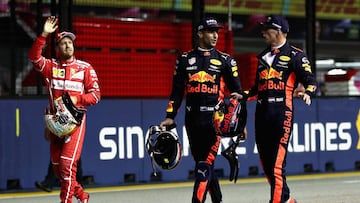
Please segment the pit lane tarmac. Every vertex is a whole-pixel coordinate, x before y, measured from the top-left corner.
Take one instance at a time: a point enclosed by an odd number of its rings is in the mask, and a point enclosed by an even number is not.
[[[297,199],[298,203],[360,203],[360,172],[336,172],[338,173],[314,174],[288,176],[287,180],[291,190],[291,194]],[[88,187],[84,189],[90,194],[90,203],[108,203],[112,202],[127,203],[191,203],[192,188],[193,182],[178,182],[176,183],[142,184],[107,187]],[[267,203],[269,199],[269,187],[264,177],[258,177],[256,178],[242,178],[238,179],[237,183],[230,182],[226,179],[220,180],[223,196],[223,203]],[[40,191],[12,192],[0,193],[0,203],[60,203],[58,195],[60,190],[55,190],[50,193]],[[211,203],[209,194],[205,203]],[[73,203],[77,202],[74,198]]]

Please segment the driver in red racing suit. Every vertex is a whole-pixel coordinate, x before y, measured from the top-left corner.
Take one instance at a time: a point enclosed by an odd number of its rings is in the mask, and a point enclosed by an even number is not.
[[[29,52],[29,58],[33,64],[35,69],[40,73],[46,81],[49,88],[49,102],[51,107],[55,99],[62,96],[66,92],[68,92],[72,101],[76,107],[82,107],[97,104],[100,100],[100,92],[97,74],[91,65],[74,57],[74,47],[73,43],[75,39],[75,34],[68,32],[63,32],[58,35],[56,43],[56,49],[59,55],[59,59],[47,59],[42,56],[42,50],[46,43],[46,39],[49,34],[54,32],[57,28],[57,18],[51,16],[46,20],[42,34],[36,38]],[[60,198],[62,203],[71,203],[74,195],[81,203],[87,203],[89,199],[88,193],[84,192],[82,186],[76,181],[77,164],[81,154],[85,135],[86,115],[84,115],[81,125],[76,128],[72,133],[61,138],[51,133],[50,138],[50,150],[54,173],[61,180],[61,187]],[[54,113],[54,109],[50,108],[50,112]]]
[[[236,61],[229,55],[221,52],[214,48],[217,42],[218,36],[218,31],[221,27],[214,18],[205,18],[198,28],[199,46],[194,50],[183,54],[177,59],[175,71],[173,78],[173,85],[167,110],[166,119],[160,123],[161,127],[167,126],[174,123],[174,119],[181,105],[185,92],[186,100],[185,125],[192,155],[195,162],[195,182],[193,190],[192,203],[204,203],[205,201],[207,192],[209,191],[213,203],[218,203],[222,202],[222,196],[218,179],[214,171],[214,163],[219,147],[221,136],[215,132],[213,121],[214,107],[223,96],[225,83],[232,96],[238,99],[242,98],[240,80],[238,74]]]

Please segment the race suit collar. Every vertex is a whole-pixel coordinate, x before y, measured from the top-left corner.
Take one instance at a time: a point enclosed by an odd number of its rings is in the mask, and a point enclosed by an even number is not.
[[[285,45],[287,41],[284,41],[283,43],[277,46],[271,47],[271,50],[278,49],[279,49]]]
[[[283,51],[284,48],[284,46],[285,48],[288,43],[289,42],[285,41],[283,43],[278,46],[270,47],[272,46],[267,47],[267,50],[266,48],[265,53],[271,52],[273,55],[278,53],[282,51]]]
[[[259,58],[261,58],[268,53],[271,53],[272,52],[272,48],[273,47],[269,46],[259,54],[256,56]],[[285,43],[279,46],[277,53],[284,51],[289,45],[288,41],[285,41]]]
[[[65,61],[59,59],[59,61],[62,67],[63,66],[69,66],[75,63],[76,61],[76,59],[74,55],[71,60]]]
[[[199,47],[198,46],[197,50],[200,55],[206,56],[210,56],[210,53],[214,50],[216,50],[214,48],[208,49],[206,49]]]

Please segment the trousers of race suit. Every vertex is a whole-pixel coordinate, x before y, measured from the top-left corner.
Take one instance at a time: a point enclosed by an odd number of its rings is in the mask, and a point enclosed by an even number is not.
[[[214,163],[220,143],[221,137],[215,133],[215,130],[213,124],[213,112],[211,111],[206,112],[194,111],[186,111],[185,120],[185,124],[190,146],[191,151],[193,158],[195,162],[195,181],[193,191],[192,199],[192,203],[204,203],[206,199],[207,192],[209,192],[211,199],[213,203],[218,203],[222,202],[222,194],[220,188],[219,182],[217,176],[214,171]]]
[[[50,146],[51,160],[53,165],[53,169],[55,174],[60,180],[61,184],[61,188],[60,197],[62,203],[72,203],[73,196],[79,199],[83,199],[83,197],[88,195],[83,191],[83,188],[76,178],[77,170],[77,163],[80,158],[82,150],[84,140],[86,123],[86,116],[84,115],[81,125],[77,127],[73,133],[63,138],[60,138],[55,135],[51,135]]]
[[[292,106],[288,107],[283,103],[258,103],[257,104],[255,116],[255,138],[262,167],[265,175],[271,188],[271,196],[270,203],[282,203],[287,201],[290,197],[290,191],[286,181],[285,171],[286,163],[287,149],[293,125],[293,113]]]

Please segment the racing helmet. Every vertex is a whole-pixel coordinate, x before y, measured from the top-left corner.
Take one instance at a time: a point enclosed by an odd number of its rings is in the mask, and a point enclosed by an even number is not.
[[[219,100],[219,102],[215,107],[214,115],[213,120],[214,127],[217,133],[224,137],[232,137],[237,136],[243,134],[244,129],[246,125],[247,117],[246,101],[239,100],[232,98],[227,99]]]
[[[72,133],[76,128],[76,127],[80,125],[83,117],[85,113],[85,109],[80,109],[74,106],[72,102],[68,93],[54,100],[54,108],[56,112],[51,115],[47,109],[44,116],[45,123],[47,128],[54,134],[59,137],[63,137]]]
[[[165,170],[171,170],[178,166],[182,157],[181,149],[181,145],[179,141],[178,135],[174,132],[166,129],[162,129],[158,126],[150,126],[148,140],[147,138],[146,147],[147,151],[151,159],[153,166],[155,165],[157,168]],[[155,169],[154,167],[154,171],[156,171]]]

